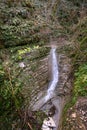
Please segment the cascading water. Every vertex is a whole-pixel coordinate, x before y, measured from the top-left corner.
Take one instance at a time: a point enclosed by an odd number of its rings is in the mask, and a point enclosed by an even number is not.
[[[52,47],[51,51],[52,61],[52,80],[50,85],[47,91],[47,96],[46,94],[45,98],[46,103],[52,96],[57,85],[59,77],[58,65],[57,62],[56,49],[55,47]]]
[[[47,100],[48,102],[52,97],[53,99],[54,93],[54,91],[57,85],[59,77],[58,65],[57,60],[56,51],[56,47],[53,46],[51,49],[50,56],[51,56],[52,66],[51,70],[52,72],[51,71],[52,75],[52,79],[50,83],[49,82],[49,86],[45,96],[39,99],[33,106],[33,110],[39,110],[46,102],[47,104]]]
[[[50,55],[51,55],[52,65],[52,69],[51,67],[52,71],[52,79],[50,85],[49,83],[49,87],[47,91],[47,94],[44,98],[45,102],[49,101],[50,99],[54,97],[53,94],[54,96],[54,91],[57,85],[59,79],[59,75],[58,66],[56,52],[56,47],[52,47]],[[50,130],[52,129],[50,129],[52,125],[53,123],[53,128],[55,128],[52,130],[56,130],[57,130],[58,126],[58,124],[56,121],[54,124],[52,119],[52,121],[47,119],[48,120],[44,120],[42,127],[42,130],[44,130],[44,128],[47,130],[49,129]],[[55,107],[56,112],[55,110],[56,114],[54,116],[54,120],[55,122],[57,118],[58,120],[58,115],[59,109],[57,105],[56,106],[55,101],[53,101],[55,102],[51,101],[52,103]],[[45,124],[46,123],[48,124]]]
[[[56,88],[59,80],[59,71],[56,52],[56,47],[54,46],[53,45],[50,52],[51,62],[51,70],[52,78],[49,84],[47,92],[45,94],[42,98],[40,97],[38,101],[35,103],[34,104],[32,109],[34,110],[32,111],[40,110],[40,109],[46,112],[47,109],[48,111],[48,108],[46,108],[46,104],[50,99],[51,104],[55,107],[55,112],[53,116],[52,116],[56,126],[57,127],[53,128],[53,130],[57,130],[58,129],[60,120],[63,106],[63,102],[61,98],[56,96],[55,91]],[[46,127],[49,128],[49,127],[50,126]]]

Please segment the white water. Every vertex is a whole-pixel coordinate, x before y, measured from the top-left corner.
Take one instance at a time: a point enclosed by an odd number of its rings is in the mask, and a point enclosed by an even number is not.
[[[52,75],[52,79],[50,85],[49,83],[49,88],[48,88],[46,96],[44,97],[45,103],[50,100],[53,96],[55,92],[54,91],[57,85],[59,79],[59,75],[58,66],[56,52],[56,48],[54,47],[52,47],[51,52],[50,56],[51,54],[52,65],[52,69],[51,67],[52,71],[51,69]],[[53,100],[52,103],[55,107],[56,108],[55,113],[53,117],[53,121],[55,122],[56,128],[55,126],[53,130],[57,130],[59,122],[58,124],[59,120],[60,115],[59,117],[60,111],[59,112],[60,109],[59,100]],[[43,125],[44,126],[47,128],[45,129],[49,129],[49,126],[47,125],[44,125],[44,122]],[[42,130],[44,130],[43,126],[42,128]],[[51,120],[51,122],[50,125],[52,122]]]
[[[50,83],[49,82],[49,87],[47,91],[45,96],[39,99],[33,106],[33,110],[38,110],[48,101],[52,98],[53,98],[54,94],[54,91],[57,85],[59,77],[58,65],[57,60],[56,52],[56,48],[54,47],[53,46],[50,53],[52,64],[52,69],[51,67],[52,71],[51,69],[52,75],[52,79]]]
[[[52,60],[51,58],[52,62],[52,80],[50,85],[49,86],[48,90],[47,91],[47,95],[45,97],[45,102],[47,102],[51,97],[52,99],[52,97],[54,93],[54,91],[57,85],[59,77],[58,65],[57,60],[56,52],[56,48],[54,47],[53,46],[51,50],[51,54]]]

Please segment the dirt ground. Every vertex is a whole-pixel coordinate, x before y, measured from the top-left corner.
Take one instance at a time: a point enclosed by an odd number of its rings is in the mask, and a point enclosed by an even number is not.
[[[63,130],[87,130],[87,97],[80,97],[77,101],[75,105],[68,110],[66,117],[64,126]]]

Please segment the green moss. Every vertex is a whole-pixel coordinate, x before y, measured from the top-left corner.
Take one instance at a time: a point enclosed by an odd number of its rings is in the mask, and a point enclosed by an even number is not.
[[[75,85],[74,90],[74,96],[78,97],[79,96],[87,96],[87,64],[83,64],[85,65],[81,65],[79,68],[79,69],[75,74],[76,79],[75,80],[74,87]]]

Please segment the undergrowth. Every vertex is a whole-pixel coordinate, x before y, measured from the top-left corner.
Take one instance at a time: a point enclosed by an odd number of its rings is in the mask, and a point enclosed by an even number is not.
[[[79,20],[77,24],[74,29],[71,26],[71,30],[72,34],[71,32],[70,37],[71,44],[69,46],[65,48],[65,50],[68,56],[71,58],[72,62],[73,69],[74,73],[73,77],[74,77],[73,85],[73,89],[71,94],[70,97],[71,98],[68,103],[67,102],[64,108],[63,115],[64,116],[63,121],[63,127],[65,123],[67,126],[66,121],[66,115],[68,110],[73,106],[74,106],[77,101],[79,97],[86,97],[87,95],[87,62],[86,64],[87,60],[87,17],[83,17],[85,18]]]
[[[11,129],[11,124],[12,120],[14,120],[16,114],[17,118],[21,116],[21,106],[23,102],[23,97],[21,93],[22,82],[18,79],[16,79],[18,72],[17,75],[14,69],[13,71],[10,65],[9,58],[8,60],[7,56],[2,54],[4,56],[0,57],[3,61],[3,64],[0,59],[0,63],[1,61],[0,68],[0,107],[1,105],[0,110],[0,129],[4,128],[5,127],[5,123],[8,128],[6,129]]]
[[[75,73],[75,77],[74,90],[74,96],[78,97],[79,96],[87,96],[87,64],[84,64],[80,66],[78,71],[76,72]]]

